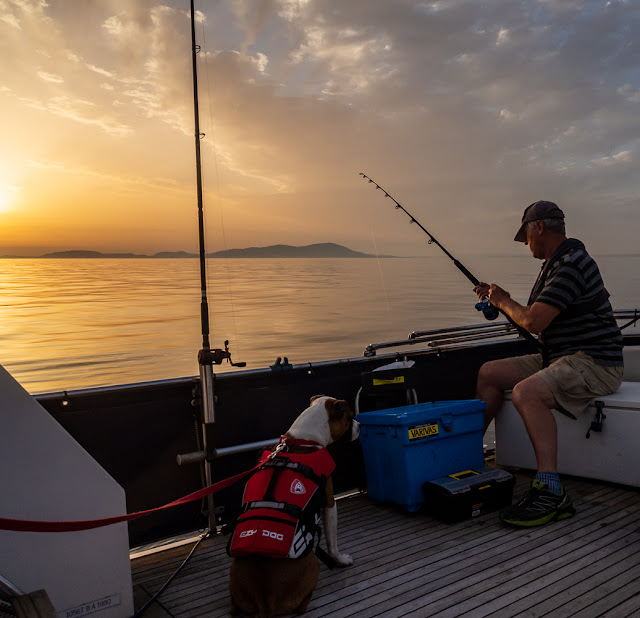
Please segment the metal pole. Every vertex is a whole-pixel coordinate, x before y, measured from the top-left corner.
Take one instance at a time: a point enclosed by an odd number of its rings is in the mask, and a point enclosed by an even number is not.
[[[214,384],[209,336],[209,315],[206,284],[206,264],[204,220],[200,141],[203,136],[200,131],[199,118],[197,69],[197,54],[200,48],[196,43],[195,28],[195,15],[194,0],[190,0],[193,88],[195,136],[199,238],[200,275],[201,283],[201,324],[203,341],[202,348],[198,356],[200,368],[200,376],[203,419],[203,445],[206,453],[210,441],[215,419],[213,388]],[[215,532],[216,528],[215,515],[215,506],[211,494],[208,498],[208,524],[210,532]],[[205,475],[207,486],[213,483],[212,465],[209,461],[205,461]]]
[[[214,454],[216,459],[220,457],[234,455],[272,447],[278,443],[279,439],[275,438],[270,440],[266,440],[214,449]],[[189,453],[177,455],[176,459],[178,466],[204,461],[208,454],[204,451],[197,451]]]

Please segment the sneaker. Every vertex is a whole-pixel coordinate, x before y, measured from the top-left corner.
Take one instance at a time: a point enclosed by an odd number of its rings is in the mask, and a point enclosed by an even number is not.
[[[499,516],[501,521],[507,524],[517,526],[536,526],[545,524],[551,521],[565,519],[574,515],[576,510],[563,487],[561,495],[556,495],[549,491],[547,484],[534,479],[530,488],[518,503],[505,509]]]

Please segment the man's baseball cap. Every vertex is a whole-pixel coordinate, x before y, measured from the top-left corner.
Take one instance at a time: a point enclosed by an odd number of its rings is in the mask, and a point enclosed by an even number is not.
[[[529,205],[525,210],[522,219],[520,228],[514,239],[517,242],[526,242],[526,224],[530,222],[545,219],[564,219],[564,212],[553,202],[541,200]]]

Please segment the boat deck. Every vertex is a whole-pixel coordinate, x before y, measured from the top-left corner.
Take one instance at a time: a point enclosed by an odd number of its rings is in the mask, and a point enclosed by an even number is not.
[[[640,616],[640,502],[638,489],[567,477],[564,483],[578,510],[575,517],[530,530],[505,527],[493,513],[455,524],[445,524],[421,512],[410,514],[391,504],[373,505],[366,494],[341,499],[338,504],[339,548],[355,558],[353,567],[330,570],[323,566],[306,617],[376,616],[393,617],[406,616],[446,618],[496,616],[501,618],[551,616],[611,617]],[[144,612],[144,617],[216,617],[229,615],[228,576],[230,561],[225,552],[226,536],[204,540],[187,565],[158,599]],[[140,609],[177,569],[192,548],[191,544],[132,559],[136,611]],[[533,476],[528,472],[518,472],[515,494],[518,498]]]

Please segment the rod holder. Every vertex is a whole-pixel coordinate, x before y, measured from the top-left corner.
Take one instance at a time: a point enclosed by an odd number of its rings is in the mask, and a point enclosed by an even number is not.
[[[273,439],[242,444],[216,449],[212,449],[214,458],[239,454],[272,447],[280,441],[278,437]],[[198,451],[190,453],[182,454],[176,456],[178,466],[204,461],[208,458],[205,451]]]

